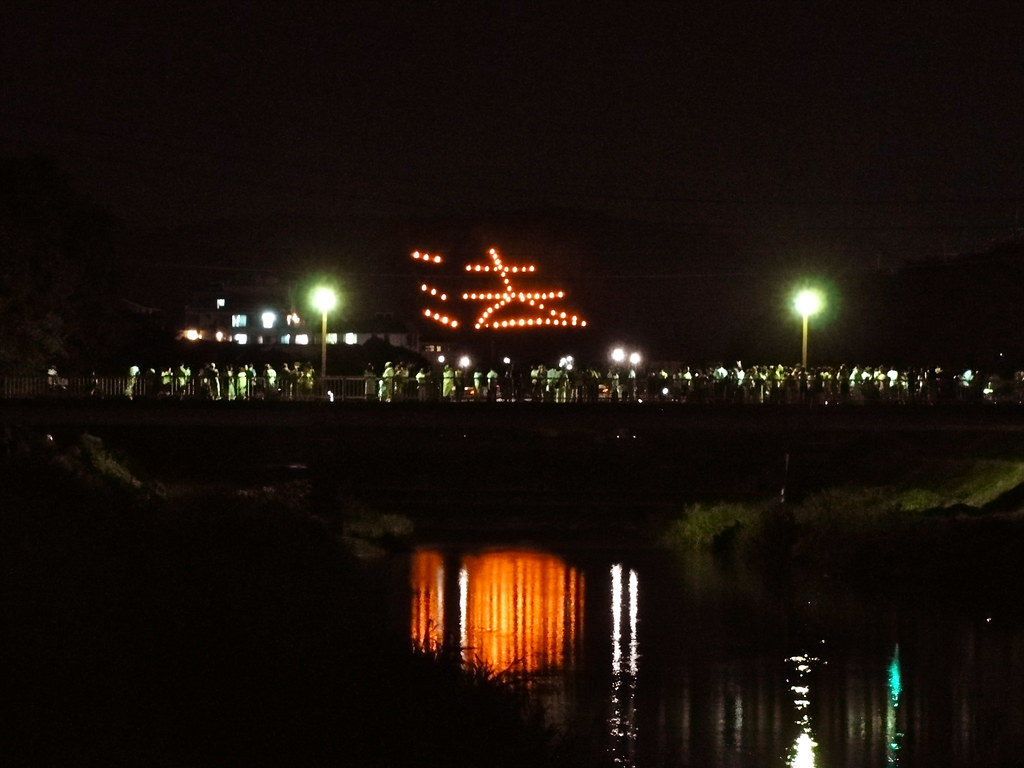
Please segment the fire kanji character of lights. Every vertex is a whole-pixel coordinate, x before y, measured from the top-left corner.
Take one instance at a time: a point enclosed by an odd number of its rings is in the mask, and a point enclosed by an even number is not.
[[[506,265],[497,250],[492,247],[488,252],[490,263],[471,263],[465,265],[465,272],[496,277],[500,284],[488,291],[463,292],[460,301],[482,304],[473,322],[475,329],[493,328],[500,329],[563,327],[586,327],[587,321],[575,313],[548,306],[565,299],[566,293],[560,289],[532,290],[518,290],[513,280],[520,276],[531,276],[537,271],[534,265]],[[451,328],[457,328],[461,324],[452,312],[444,312],[428,306],[423,309],[423,316]],[[449,302],[449,294],[423,282],[421,292],[443,303]],[[413,259],[432,264],[443,264],[443,257],[417,252],[410,254]]]

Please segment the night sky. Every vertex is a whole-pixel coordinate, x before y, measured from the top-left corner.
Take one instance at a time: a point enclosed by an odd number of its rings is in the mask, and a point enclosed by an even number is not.
[[[876,268],[979,248],[1019,227],[1024,177],[1024,26],[1014,4],[966,6],[957,11],[903,4],[680,4],[388,3],[251,4],[230,2],[162,4],[131,3],[29,4],[0,11],[0,151],[52,155],[80,189],[134,226],[199,231],[211,221],[252,222],[285,265],[297,258],[303,222],[446,219],[534,211],[624,223],[625,235],[603,252],[594,237],[565,249],[622,277],[625,304],[644,303],[643,278],[660,275],[683,281],[793,267],[830,272]],[[632,253],[623,246],[641,227],[662,233]],[[385,260],[380,272],[393,277],[397,262]],[[568,279],[588,271],[577,263]],[[154,270],[167,259],[153,255]]]

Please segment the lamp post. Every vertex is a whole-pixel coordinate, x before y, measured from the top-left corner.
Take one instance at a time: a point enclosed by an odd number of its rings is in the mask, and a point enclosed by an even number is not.
[[[797,294],[794,304],[797,311],[801,314],[803,323],[802,328],[802,367],[806,369],[808,358],[808,340],[809,316],[818,312],[821,307],[821,299],[818,293],[812,290],[804,290]]]
[[[334,293],[331,289],[324,287],[320,287],[314,292],[313,299],[313,304],[321,313],[322,318],[321,331],[321,382],[326,378],[326,355],[327,333],[327,313],[336,305],[336,297]]]

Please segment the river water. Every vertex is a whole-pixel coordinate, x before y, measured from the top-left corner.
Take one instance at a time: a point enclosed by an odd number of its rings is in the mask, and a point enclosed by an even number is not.
[[[527,547],[418,547],[408,560],[408,623],[395,629],[424,644],[461,649],[464,658],[527,676],[551,723],[598,744],[614,762],[627,766],[822,766],[1018,766],[1024,751],[1024,633],[1013,592],[955,604],[905,595],[896,583],[884,597],[860,598],[826,583],[766,582],[741,568],[698,555],[682,557],[653,552],[577,551]]]

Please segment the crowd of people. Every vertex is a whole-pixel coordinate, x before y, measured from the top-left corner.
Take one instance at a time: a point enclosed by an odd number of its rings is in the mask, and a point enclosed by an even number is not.
[[[144,394],[153,397],[197,398],[212,400],[241,400],[283,397],[287,399],[311,398],[316,394],[317,377],[310,363],[283,364],[279,373],[269,362],[258,368],[254,364],[225,365],[222,371],[212,361],[194,372],[186,363],[156,371],[152,367],[143,373],[137,365],[130,368],[124,394],[129,398]]]
[[[632,367],[612,367],[608,369],[535,366],[519,375],[498,376],[492,368],[483,379],[485,397],[492,397],[491,380],[497,383],[499,399],[504,391],[512,398],[557,402],[592,402],[596,401],[763,404],[813,404],[862,402],[931,403],[955,400],[965,402],[1024,402],[1024,370],[1007,375],[970,369],[949,372],[941,367],[917,368],[849,365],[814,367],[775,365],[745,366],[739,361],[733,365],[655,367],[641,372]],[[480,392],[480,374],[474,374],[474,392]]]
[[[1024,402],[1024,371],[996,373],[968,368],[952,371],[937,367],[852,366],[742,365],[691,366],[680,364],[644,368],[616,365],[606,368],[578,366],[566,361],[551,365],[540,363],[521,368],[511,365],[473,369],[444,363],[419,365],[388,361],[378,370],[367,364],[362,376],[333,376],[323,381],[310,363],[283,364],[279,372],[272,364],[204,365],[195,372],[186,364],[160,369],[133,367],[114,385],[93,375],[87,387],[87,395],[122,395],[128,398],[163,398],[225,400],[275,399],[279,400],[356,399],[386,402],[411,401],[448,401],[585,403],[598,402],[665,402],[715,404],[802,404],[851,403]],[[48,390],[66,390],[69,384],[52,366],[46,375]]]

